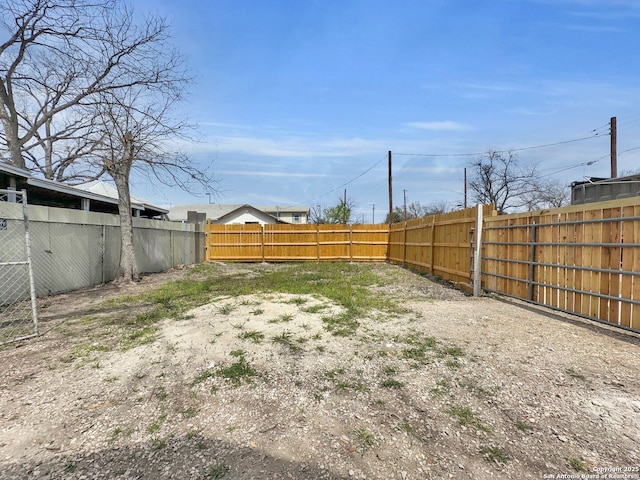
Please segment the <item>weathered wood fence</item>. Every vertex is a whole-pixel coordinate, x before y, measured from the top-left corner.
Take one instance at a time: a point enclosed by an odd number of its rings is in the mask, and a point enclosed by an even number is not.
[[[533,303],[622,327],[640,331],[640,196],[628,199],[510,215],[495,216],[492,206],[483,206],[481,257],[481,285],[483,290],[516,297]],[[476,207],[459,211],[390,225],[207,225],[206,260],[255,261],[311,261],[328,260],[351,261],[387,261],[436,275],[462,285],[470,286],[474,270],[473,263],[476,227]]]

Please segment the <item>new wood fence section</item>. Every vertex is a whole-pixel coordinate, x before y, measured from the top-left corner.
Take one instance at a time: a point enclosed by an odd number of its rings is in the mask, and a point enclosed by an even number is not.
[[[471,262],[472,255],[471,242],[471,235],[475,227],[477,211],[475,207],[445,214],[438,215],[392,224],[390,228],[389,249],[389,261],[398,264],[435,275],[457,283],[470,284]],[[483,216],[490,216],[495,214],[492,206],[486,204],[483,208]]]
[[[265,261],[315,261],[324,260],[361,261],[386,261],[389,230],[387,225],[313,225],[309,224],[295,225],[278,224],[261,226],[256,224],[236,225],[223,225],[208,223],[206,227],[206,257],[208,261],[242,261],[246,262]]]
[[[513,296],[541,305],[634,330],[640,330],[640,198],[636,198],[589,204],[550,210],[486,218],[484,223],[482,245],[482,286],[485,290]]]

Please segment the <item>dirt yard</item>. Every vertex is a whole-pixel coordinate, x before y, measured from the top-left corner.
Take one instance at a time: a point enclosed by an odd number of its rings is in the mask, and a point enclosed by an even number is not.
[[[123,331],[100,325],[100,316],[118,308],[113,299],[152,291],[165,282],[188,277],[190,268],[145,277],[140,284],[120,289],[110,285],[45,299],[41,303],[43,337],[0,348],[0,479],[405,479],[640,478],[640,338],[633,334],[518,303],[486,297],[475,299],[393,265],[367,265],[383,282],[369,287],[374,294],[392,297],[405,309],[403,314],[372,311],[358,322],[355,333],[339,335],[327,330],[327,317],[339,315],[344,308],[320,296],[254,292],[247,295],[218,297],[178,319],[165,319],[113,346],[108,340]],[[215,266],[225,275],[257,276],[283,265],[219,265]]]

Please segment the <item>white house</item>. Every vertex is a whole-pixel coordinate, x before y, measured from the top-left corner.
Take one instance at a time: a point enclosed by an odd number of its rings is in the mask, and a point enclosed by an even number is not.
[[[188,205],[179,205],[171,208],[168,214],[168,218],[173,221],[188,221],[189,217],[189,212],[198,212],[200,215],[213,223],[222,224],[264,224],[287,223],[308,223],[309,211],[308,207],[256,207],[246,204],[192,204]]]

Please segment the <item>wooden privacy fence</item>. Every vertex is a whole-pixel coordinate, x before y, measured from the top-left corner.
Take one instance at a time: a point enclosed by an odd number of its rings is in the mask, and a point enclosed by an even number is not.
[[[387,225],[207,225],[206,260],[255,261],[320,260],[369,261],[387,261],[436,275],[462,285],[470,286],[473,274],[479,279],[483,290],[520,298],[533,303],[640,332],[640,196],[628,199],[510,215],[495,216],[492,206],[482,206],[483,221],[480,252],[480,275],[474,271],[477,207],[450,213]]]
[[[396,223],[390,226],[389,245],[389,261],[398,264],[435,275],[457,283],[470,284],[472,252],[471,245],[471,233],[475,229],[477,208],[473,207],[454,212]],[[484,205],[483,210],[483,216],[495,215],[492,205]]]
[[[206,257],[208,261],[243,261],[247,262],[264,261],[302,261],[335,260],[360,261],[386,261],[389,230],[387,225],[316,225],[312,224],[292,225],[285,224],[263,225],[254,224],[236,225],[224,225],[208,223],[206,227]]]
[[[484,290],[510,295],[541,305],[634,330],[640,330],[640,198],[636,198],[589,204],[550,210],[485,218],[482,242],[482,286]]]

